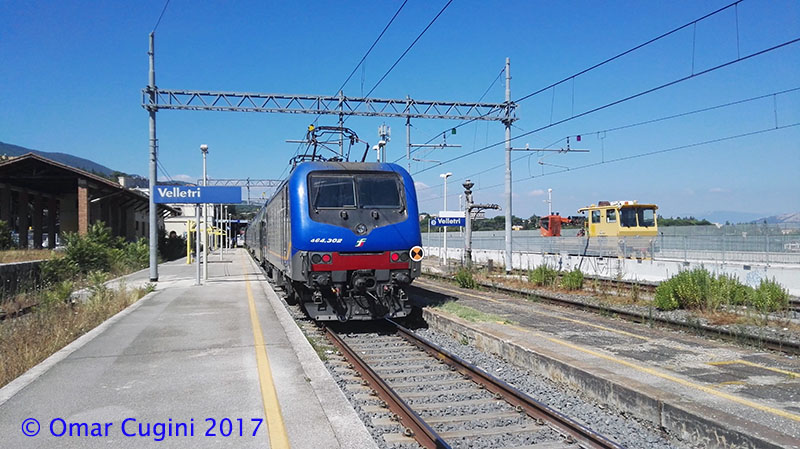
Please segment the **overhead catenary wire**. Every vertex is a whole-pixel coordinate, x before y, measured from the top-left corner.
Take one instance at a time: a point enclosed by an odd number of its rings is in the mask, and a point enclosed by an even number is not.
[[[765,49],[726,62],[702,71],[685,76],[671,81],[622,98],[588,110],[583,112],[518,135],[510,139],[510,142],[521,138],[564,123],[608,108],[652,93],[663,89],[735,64],[791,45],[800,42],[800,38],[796,38]],[[503,144],[507,141],[505,139],[497,142],[433,165],[415,172],[415,175],[429,170],[433,168],[453,162],[497,146]]]
[[[776,96],[800,91],[800,87],[792,88],[757,96],[693,110],[656,118],[618,126],[593,131],[579,132],[571,134],[568,137],[582,136],[587,135],[604,135],[609,132],[618,131],[678,118],[686,117],[692,115],[711,111],[747,103],[768,98],[772,98],[774,107]],[[457,180],[466,179],[483,174],[496,169],[504,167],[504,163],[502,163],[456,179]],[[538,153],[532,150],[529,154],[525,154],[513,159],[513,162],[532,157]],[[549,148],[567,139],[566,135],[549,144],[544,146],[544,148]],[[416,189],[419,191],[430,189],[436,186],[429,186]],[[773,110],[773,114],[777,115],[777,111]]]
[[[455,126],[449,127],[436,134],[423,144],[424,145],[430,144],[432,141],[436,139],[448,130],[457,129],[468,124],[474,122],[479,118],[472,118],[474,119],[467,120],[460,123]],[[504,72],[505,68],[503,67],[495,78],[490,84],[481,96],[477,101],[477,104],[481,102]],[[420,147],[416,147],[411,149],[409,155],[414,153],[418,151]],[[396,163],[402,160],[402,156],[394,161]],[[487,115],[493,111],[489,111],[484,115]]]
[[[538,90],[523,96],[513,102],[518,103],[561,84],[600,67],[658,41],[675,33],[722,12],[732,7],[736,6],[744,0],[738,0],[703,16],[673,29],[611,57],[587,68],[579,71]],[[737,44],[738,42],[738,32],[737,34]]]
[[[348,76],[342,84],[337,91],[338,92],[342,90],[350,80],[352,77],[361,66],[380,40],[399,14],[409,0],[405,0],[400,6],[390,20],[385,26],[381,32],[366,52],[361,59]]]
[[[400,6],[372,44],[362,57],[361,59],[337,90],[337,94],[343,89],[357,71],[359,67],[363,65],[364,62],[388,29],[402,10],[408,1],[409,0],[405,0]],[[292,157],[298,155],[303,144],[301,142],[296,149]],[[278,177],[280,180],[289,168],[289,165],[287,165]],[[316,124],[321,116],[319,113],[314,119],[312,123]]]
[[[152,32],[154,33],[158,27],[165,13],[170,2],[170,0],[166,0],[165,4],[160,14],[154,27]]]
[[[437,14],[419,34],[414,40],[406,49],[395,61],[392,65],[368,92],[364,97],[368,97],[386,78],[422,37],[427,31],[436,21],[439,18],[452,2],[454,0],[448,0],[448,1]]]
[[[753,136],[796,127],[800,126],[800,122],[795,122],[790,124],[779,126],[772,126],[754,131],[729,136],[688,144],[626,156],[595,162],[536,175],[520,178],[513,181],[515,184],[529,180],[569,172],[635,159],[702,146]],[[473,187],[473,192],[482,191],[504,186],[504,183],[500,183],[478,188]],[[425,199],[428,201],[432,201],[443,198],[442,196]]]

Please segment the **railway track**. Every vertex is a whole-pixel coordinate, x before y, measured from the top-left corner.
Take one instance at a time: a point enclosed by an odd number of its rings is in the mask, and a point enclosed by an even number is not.
[[[477,282],[480,287],[515,296],[529,297],[533,296],[542,301],[561,306],[594,312],[604,315],[611,315],[637,323],[652,323],[660,326],[678,330],[693,332],[729,341],[747,344],[793,355],[800,355],[800,344],[763,336],[756,336],[721,327],[708,326],[694,321],[682,321],[641,313],[568,299],[539,292],[526,291],[495,284],[489,284],[482,282]],[[432,279],[451,281],[451,277],[428,273],[423,274]],[[418,283],[414,287],[426,288]],[[800,307],[800,302],[794,305]]]
[[[324,328],[327,337],[339,350],[360,376],[351,378],[352,382],[362,382],[369,386],[386,405],[397,419],[373,419],[373,426],[384,426],[394,430],[383,436],[388,444],[402,445],[414,439],[424,448],[458,448],[491,447],[559,449],[580,448],[621,448],[617,444],[529,397],[515,388],[442,349],[392,321],[387,320],[390,330],[377,336],[371,333],[339,335],[328,327]]]

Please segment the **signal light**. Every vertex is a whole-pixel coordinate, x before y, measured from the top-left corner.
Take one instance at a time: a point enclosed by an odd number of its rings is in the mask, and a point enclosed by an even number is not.
[[[400,258],[400,255],[397,253],[392,253],[390,257],[391,261],[394,262],[398,262]]]
[[[329,254],[326,254],[322,255],[321,259],[323,263],[327,263],[331,262],[331,255]]]

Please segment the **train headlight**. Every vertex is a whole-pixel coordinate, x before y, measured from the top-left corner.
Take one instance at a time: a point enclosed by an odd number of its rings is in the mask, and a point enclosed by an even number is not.
[[[325,263],[330,263],[332,259],[330,254],[323,254],[321,257],[322,262]]]
[[[398,253],[392,253],[390,257],[391,261],[394,262],[398,262],[400,259],[400,254]]]
[[[319,264],[322,260],[322,256],[318,254],[314,254],[311,258],[312,263],[317,264]]]
[[[363,235],[367,233],[367,229],[368,230],[366,225],[362,223],[360,223],[356,226],[355,231],[358,235]]]

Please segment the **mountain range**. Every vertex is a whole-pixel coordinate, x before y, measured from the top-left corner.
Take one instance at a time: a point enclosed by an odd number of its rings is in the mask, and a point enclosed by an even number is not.
[[[0,142],[0,155],[4,154],[8,156],[20,156],[31,152],[46,158],[77,168],[90,172],[102,175],[106,177],[113,175],[115,171],[103,165],[97,163],[90,160],[68,154],[59,152],[48,152],[31,149],[16,145]]]

